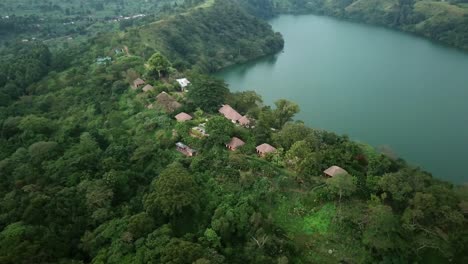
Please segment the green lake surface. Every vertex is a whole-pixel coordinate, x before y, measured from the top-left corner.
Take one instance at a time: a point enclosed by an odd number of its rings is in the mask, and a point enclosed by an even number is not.
[[[310,126],[349,135],[352,139],[378,147],[384,146],[413,165],[420,166],[437,177],[456,183],[468,183],[468,54],[436,44],[424,39],[392,30],[312,15],[282,15],[270,21],[275,31],[281,32],[285,40],[284,52],[280,54],[249,63],[228,68],[216,74],[229,84],[232,91],[253,90],[260,94],[268,105],[283,97],[296,102],[301,106],[301,112],[297,117]]]

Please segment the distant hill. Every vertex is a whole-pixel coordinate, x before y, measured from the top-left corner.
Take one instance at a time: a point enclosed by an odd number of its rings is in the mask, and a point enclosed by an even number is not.
[[[133,49],[136,53],[145,57],[153,53],[148,51],[158,50],[165,54],[179,66],[197,68],[202,71],[211,72],[235,63],[245,62],[251,59],[275,53],[281,50],[284,44],[282,37],[279,33],[274,33],[270,25],[246,12],[231,1],[208,1],[204,5],[193,8],[186,12],[153,23],[129,30],[118,40]]]
[[[407,0],[291,0],[237,0],[241,3],[251,12],[260,17],[268,17],[282,13],[291,13],[300,14],[311,13],[331,16],[354,21],[394,28],[426,37],[448,45],[453,46],[468,51],[468,5],[466,0],[456,1]]]

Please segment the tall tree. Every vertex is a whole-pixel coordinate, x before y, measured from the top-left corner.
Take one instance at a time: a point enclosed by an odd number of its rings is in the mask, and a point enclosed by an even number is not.
[[[217,116],[210,119],[207,123],[206,128],[207,132],[210,136],[208,137],[207,141],[211,146],[215,145],[219,145],[226,144],[229,140],[233,132],[235,127],[233,123],[227,119],[222,116]]]
[[[276,120],[277,128],[281,128],[286,122],[291,121],[295,114],[299,113],[300,109],[298,105],[297,104],[292,102],[285,99],[281,99],[275,102],[276,109],[274,110],[274,114],[276,118]]]
[[[356,190],[356,182],[357,182],[356,178],[355,178],[348,174],[339,174],[341,175],[336,175],[333,177],[329,179],[327,179],[327,185],[330,192],[339,196],[339,203],[341,203],[341,201],[342,197],[349,196],[353,194]]]
[[[182,165],[178,163],[175,163],[170,165],[153,181],[150,193],[144,198],[144,205],[147,212],[153,214],[159,210],[161,210],[166,216],[173,216],[181,212],[185,209],[189,209],[196,210],[198,207],[198,188],[194,178]]]
[[[225,101],[229,91],[225,82],[208,76],[197,76],[192,81],[193,85],[189,91],[187,97],[190,102],[194,107],[198,107],[207,112],[215,112]]]
[[[157,73],[157,78],[159,79],[164,76],[168,74],[171,66],[171,64],[161,53],[157,52],[151,56],[147,63],[148,71],[148,75],[153,76]]]
[[[401,242],[398,233],[396,232],[399,228],[400,223],[390,207],[381,203],[378,199],[377,199],[369,203],[368,208],[368,213],[365,217],[364,221],[366,224],[363,235],[363,243],[376,250],[380,251],[381,254],[387,251],[398,247],[398,243]]]

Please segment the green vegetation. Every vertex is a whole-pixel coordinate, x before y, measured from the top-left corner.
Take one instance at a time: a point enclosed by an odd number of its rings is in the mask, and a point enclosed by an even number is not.
[[[172,16],[152,24],[130,30],[122,37],[116,40],[132,48],[133,53],[146,57],[156,50],[160,51],[170,59],[178,69],[193,68],[205,72],[213,72],[234,63],[246,62],[250,59],[272,54],[282,49],[284,43],[280,33],[272,33],[271,25],[258,19],[244,11],[237,5],[230,1],[217,1],[209,8],[198,8],[177,16]]]
[[[330,224],[332,224],[333,217],[335,214],[335,209],[333,205],[329,204],[325,204],[318,212],[311,214],[307,215],[304,219],[304,234],[312,234],[317,233],[322,234],[326,234],[329,229]]]
[[[27,43],[7,48],[2,55],[0,84],[0,263],[324,263],[427,262],[427,258],[456,263],[467,262],[468,231],[466,227],[467,189],[434,179],[427,173],[336,134],[309,128],[293,119],[300,107],[286,100],[278,100],[273,107],[263,105],[260,96],[252,92],[230,93],[225,83],[205,74],[220,67],[279,51],[283,41],[267,24],[253,17],[229,1],[217,1],[199,6],[177,16],[169,16],[160,22],[130,29],[125,32],[101,34],[88,43],[67,49],[50,51],[46,45]],[[252,128],[235,125],[217,112],[221,103],[228,103],[253,121]],[[323,176],[323,170],[336,164],[349,172],[329,179]],[[274,145],[278,150],[262,158],[257,155],[255,147],[264,143]],[[229,151],[224,145],[234,135],[246,143],[236,151]],[[187,156],[176,149],[176,142],[183,142],[198,152],[195,156]],[[131,85],[140,76],[155,89],[145,92]],[[193,137],[189,130],[204,123],[208,136]],[[176,79],[186,77],[192,82],[187,93],[181,91]],[[183,111],[194,117],[191,121],[176,122],[173,115]],[[110,63],[97,64],[96,57],[111,56]],[[164,91],[167,95],[159,102],[155,96]]]
[[[44,41],[54,49],[58,46],[74,44],[86,41],[90,37],[94,36],[100,32],[118,31],[133,26],[142,25],[153,21],[164,15],[181,12],[203,1],[153,0],[95,0],[91,1],[73,0],[62,1],[58,0],[50,0],[45,2],[40,0],[5,0],[0,3],[0,45],[12,45],[16,42],[23,40],[31,41],[35,40]]]

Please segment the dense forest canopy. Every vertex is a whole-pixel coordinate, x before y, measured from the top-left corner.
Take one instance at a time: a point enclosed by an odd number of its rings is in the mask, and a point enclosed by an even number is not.
[[[68,48],[54,49],[39,41],[20,42],[2,49],[0,72],[0,263],[340,263],[427,263],[468,263],[468,231],[466,219],[468,212],[468,189],[435,179],[429,173],[377,152],[371,147],[330,132],[308,127],[293,118],[300,110],[296,103],[280,99],[272,106],[265,105],[255,92],[230,92],[226,84],[206,74],[221,67],[281,51],[284,41],[268,24],[252,15],[255,8],[269,2],[216,0],[203,2],[190,1],[179,14],[168,13],[159,21],[130,27],[122,31],[101,33],[84,43],[78,43]],[[238,112],[233,121],[217,111],[226,104]],[[234,137],[243,142],[233,152],[227,148]],[[191,82],[183,93],[179,81],[184,78]],[[190,116],[179,123],[175,118],[180,112]],[[87,1],[106,5],[114,1]],[[324,176],[330,171],[340,171],[332,177]],[[353,1],[342,1],[341,8]],[[275,148],[257,148],[268,144]],[[276,3],[270,10],[279,10]]]

